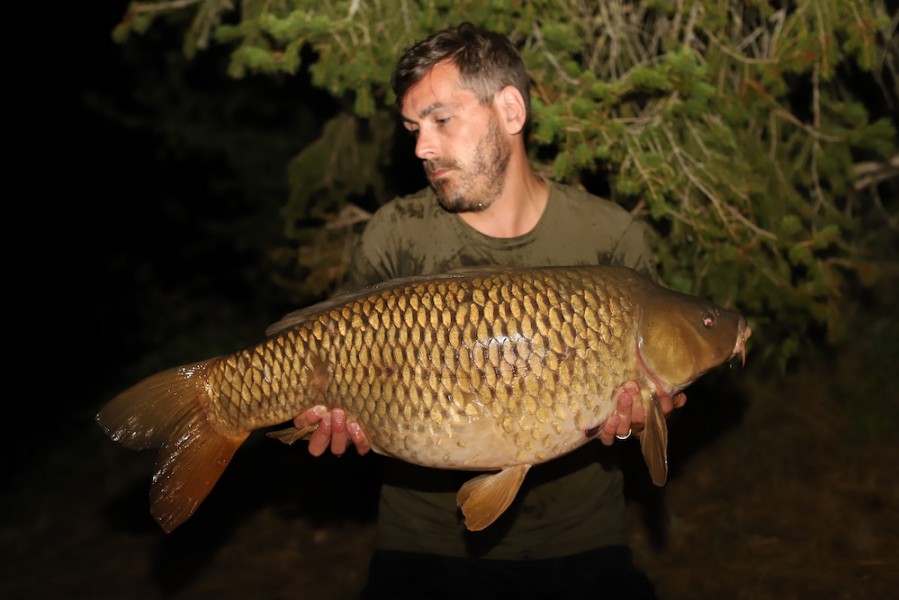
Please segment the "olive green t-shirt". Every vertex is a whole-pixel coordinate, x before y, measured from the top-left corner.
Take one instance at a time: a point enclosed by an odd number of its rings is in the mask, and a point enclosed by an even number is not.
[[[461,484],[478,473],[423,468],[382,456],[382,479],[377,528],[377,548],[444,555],[502,559],[539,559],[570,555],[605,546],[628,543],[621,473],[615,465],[613,449],[596,442],[530,469],[515,501],[499,519],[483,531],[468,532],[454,498]],[[529,266],[608,264],[628,266],[655,278],[655,268],[645,227],[621,207],[568,185],[550,183],[547,207],[533,230],[517,238],[492,238],[472,229],[458,215],[442,210],[431,188],[393,201],[376,211],[355,248],[348,283],[354,289],[396,277],[442,273],[461,267],[482,265]]]

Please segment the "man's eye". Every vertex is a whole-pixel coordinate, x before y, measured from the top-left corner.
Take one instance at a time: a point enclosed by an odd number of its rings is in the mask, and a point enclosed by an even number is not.
[[[450,119],[450,117],[442,117],[444,118],[439,118],[435,119],[435,121],[438,125],[443,126],[449,123]]]

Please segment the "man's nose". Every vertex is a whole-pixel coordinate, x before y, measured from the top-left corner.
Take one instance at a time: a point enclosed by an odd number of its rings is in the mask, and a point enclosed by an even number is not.
[[[415,146],[415,155],[422,160],[428,160],[437,156],[433,136],[429,134],[421,129],[419,129]]]

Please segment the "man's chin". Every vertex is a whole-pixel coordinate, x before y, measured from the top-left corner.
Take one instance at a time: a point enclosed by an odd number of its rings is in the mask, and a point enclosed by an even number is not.
[[[445,210],[452,213],[469,212],[471,210],[467,205],[465,198],[456,195],[448,194],[446,189],[441,189],[435,186],[434,189],[440,206]]]

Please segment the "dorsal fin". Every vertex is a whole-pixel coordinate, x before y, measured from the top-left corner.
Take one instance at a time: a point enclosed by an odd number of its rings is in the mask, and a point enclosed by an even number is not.
[[[419,275],[395,278],[356,290],[342,293],[318,303],[289,313],[276,322],[266,328],[266,336],[272,336],[309,320],[322,313],[377,291],[401,288],[419,283],[453,279],[467,279],[490,276],[509,270],[509,267],[497,265],[460,267],[444,273],[428,275]]]

